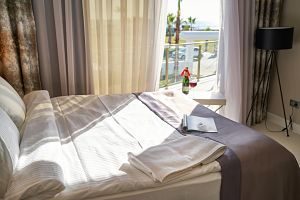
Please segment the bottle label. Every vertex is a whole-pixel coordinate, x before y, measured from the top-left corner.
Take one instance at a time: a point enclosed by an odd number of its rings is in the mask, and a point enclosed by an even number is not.
[[[183,86],[182,88],[182,92],[187,94],[189,91],[189,86]]]

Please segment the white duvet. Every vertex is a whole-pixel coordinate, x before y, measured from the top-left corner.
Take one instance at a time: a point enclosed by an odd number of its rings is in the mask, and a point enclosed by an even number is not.
[[[9,188],[6,195],[6,199],[44,199],[52,197],[56,199],[83,199],[102,196],[160,186],[165,183],[157,183],[143,173],[128,164],[127,152],[132,152],[137,154],[148,148],[183,136],[173,128],[158,117],[133,95],[105,96],[73,96],[50,99],[47,91],[38,91],[28,95],[24,98],[27,109],[27,113],[25,123],[22,128],[22,138],[19,161]],[[220,165],[215,161],[209,164],[197,167],[188,174],[168,183],[169,184],[205,174],[220,171]]]

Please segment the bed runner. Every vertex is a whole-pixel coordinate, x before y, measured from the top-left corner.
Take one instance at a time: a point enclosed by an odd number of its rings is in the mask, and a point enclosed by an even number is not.
[[[136,94],[137,97],[151,110],[163,120],[178,130],[183,133],[180,126],[183,114],[189,114],[201,117],[213,117],[219,133],[205,133],[191,132],[190,134],[211,139],[224,144],[228,147],[224,155],[217,160],[221,166],[222,182],[220,194],[221,200],[264,200],[268,199],[277,200],[293,200],[300,199],[300,186],[299,182],[300,176],[299,167],[295,158],[292,154],[278,143],[259,133],[241,124],[232,121],[215,113],[191,100],[177,93],[169,92],[161,92],[157,93],[148,93]]]

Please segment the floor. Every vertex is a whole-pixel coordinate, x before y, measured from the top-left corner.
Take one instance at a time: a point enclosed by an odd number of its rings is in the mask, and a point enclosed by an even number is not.
[[[287,149],[292,153],[293,153],[297,160],[300,167],[300,134],[292,133],[290,133],[290,137],[287,137],[285,133],[286,132],[275,132],[269,131],[272,130],[280,130],[283,128],[276,125],[268,122],[268,128],[269,130],[267,130],[265,126],[265,125],[264,121],[263,123],[251,127],[262,133],[273,139],[284,146]]]

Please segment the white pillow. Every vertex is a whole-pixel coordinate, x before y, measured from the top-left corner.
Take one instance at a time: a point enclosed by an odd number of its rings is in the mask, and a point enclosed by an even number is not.
[[[0,78],[0,107],[7,113],[18,128],[20,129],[24,121],[26,112],[26,108],[24,103],[20,96],[18,94],[10,84],[5,81],[1,76]]]
[[[19,132],[17,128],[13,122],[4,110],[0,108],[0,163],[0,199],[3,198],[8,186],[9,180],[17,164],[19,156],[19,144],[20,136]]]

